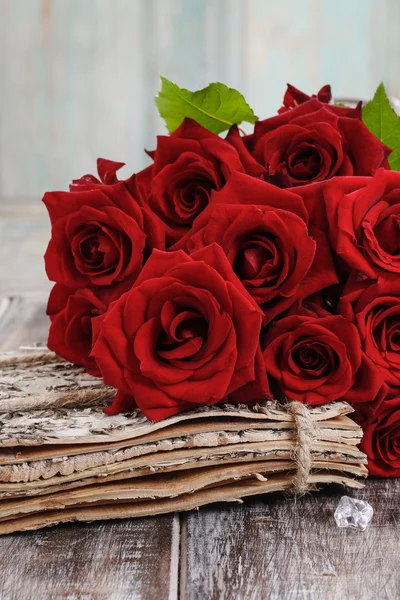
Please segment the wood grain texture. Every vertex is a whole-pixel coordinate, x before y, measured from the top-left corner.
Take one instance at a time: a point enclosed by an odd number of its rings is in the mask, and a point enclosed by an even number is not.
[[[44,206],[40,201],[40,197],[36,198],[35,202],[20,201],[6,202],[0,196],[0,296],[27,296],[46,299],[51,288],[51,283],[47,280],[44,269],[44,261],[43,257],[50,237],[50,223]]]
[[[2,317],[0,321],[0,352],[17,348],[22,345],[31,343],[37,341],[46,341],[49,324],[49,320],[45,313],[46,302],[41,299],[38,300],[34,298],[27,299],[23,298],[14,298],[4,301],[4,308]]]
[[[127,162],[126,175],[149,164],[143,148],[154,149],[156,135],[166,131],[152,100],[159,86],[160,73],[185,87],[198,89],[215,80],[221,80],[243,92],[257,114],[264,117],[274,113],[279,106],[287,80],[311,93],[330,81],[337,96],[370,97],[378,83],[383,80],[390,94],[400,95],[397,60],[400,50],[400,4],[395,0],[351,0],[287,0],[284,7],[273,0],[55,0],[0,0],[0,54],[6,58],[0,62],[2,89],[0,97],[0,194],[13,199],[20,195],[28,195],[34,204],[47,189],[65,189],[71,179],[93,170],[98,156]]]
[[[337,0],[333,2],[326,0],[293,0],[285,3],[285,11],[280,3],[262,0],[250,0],[246,5],[246,43],[244,48],[247,77],[245,89],[248,100],[258,115],[271,115],[281,102],[284,85],[287,81],[311,94],[327,82],[331,84],[335,96],[369,99],[379,83],[383,80],[390,94],[398,95],[400,91],[400,80],[393,72],[394,58],[400,48],[399,36],[395,33],[400,23],[400,6],[395,0],[385,0],[378,5],[372,0]]]
[[[364,490],[348,493],[371,503],[375,511],[372,524],[365,532],[338,528],[333,518],[333,513],[344,491],[334,487],[316,494],[284,500],[282,495],[265,497],[265,501],[245,501],[244,505],[210,507],[188,514],[184,521],[182,545],[186,548],[186,556],[182,556],[181,596],[194,600],[210,599],[223,600],[255,600],[267,598],[273,600],[324,599],[374,600],[378,598],[395,599],[400,595],[400,560],[398,548],[400,531],[398,516],[400,508],[400,480],[384,481],[370,480]]]
[[[0,597],[4,600],[59,599],[78,600],[126,600],[166,600],[175,596],[170,597],[171,543],[173,536],[173,516],[102,524],[62,526],[52,530],[10,535],[0,539]]]

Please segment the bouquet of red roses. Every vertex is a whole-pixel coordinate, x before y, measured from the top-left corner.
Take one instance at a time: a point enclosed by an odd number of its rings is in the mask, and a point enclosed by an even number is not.
[[[51,322],[48,347],[119,390],[107,413],[114,414],[137,405],[153,422],[199,405],[212,405],[228,398],[230,403],[251,403],[281,397],[315,406],[342,399],[352,404],[365,433],[362,446],[369,458],[369,472],[383,476],[400,476],[400,172],[400,120],[392,110],[382,84],[369,104],[353,108],[333,103],[329,85],[312,98],[289,85],[279,115],[259,121],[240,93],[217,82],[194,94],[164,79],[156,102],[171,134],[158,137],[150,166],[123,181],[116,176],[123,163],[98,159],[98,176],[86,175],[72,182],[69,192],[49,192],[43,197],[52,222],[52,236],[45,256],[47,275],[55,284],[47,304]],[[244,121],[254,124],[254,130],[246,136],[237,125]]]

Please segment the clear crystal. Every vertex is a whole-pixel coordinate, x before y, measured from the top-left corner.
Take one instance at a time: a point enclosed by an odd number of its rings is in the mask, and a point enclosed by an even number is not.
[[[351,527],[363,531],[366,529],[372,518],[373,514],[373,507],[367,502],[346,496],[342,496],[334,514],[334,517],[338,527]]]

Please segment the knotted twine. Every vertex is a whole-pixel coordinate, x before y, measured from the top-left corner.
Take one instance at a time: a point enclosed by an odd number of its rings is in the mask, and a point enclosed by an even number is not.
[[[286,411],[293,417],[296,427],[296,444],[293,454],[297,469],[293,481],[293,491],[298,494],[303,494],[310,489],[309,478],[312,466],[311,450],[315,437],[315,426],[307,406],[299,402],[294,401],[285,404]],[[57,399],[50,393],[48,398],[41,396],[38,405],[33,406],[29,400],[22,410],[37,408],[46,408],[51,405],[61,407],[79,404],[86,406],[95,405],[102,401],[113,399],[114,390],[110,388],[94,390],[90,389],[74,390],[69,393],[61,393]],[[39,346],[36,351],[26,352],[21,351],[0,355],[0,367],[35,364],[47,364],[62,361],[56,354]]]
[[[294,401],[285,405],[287,412],[292,415],[295,422],[296,428],[297,441],[294,451],[294,458],[297,468],[296,473],[293,479],[293,491],[298,494],[303,494],[310,489],[309,478],[312,466],[312,458],[311,453],[312,447],[315,437],[315,425],[307,406],[299,402]]]

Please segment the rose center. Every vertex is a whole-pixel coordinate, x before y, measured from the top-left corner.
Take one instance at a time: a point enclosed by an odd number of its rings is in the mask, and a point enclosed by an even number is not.
[[[88,336],[92,337],[92,316],[86,315],[84,315],[81,319],[81,328],[84,333]],[[92,315],[95,316],[95,315],[96,314]]]
[[[233,267],[235,272],[241,280],[252,280],[258,277],[269,277],[271,273],[275,274],[279,269],[281,262],[281,257],[277,249],[273,239],[269,239],[260,235],[258,239],[254,238],[244,243],[234,262]]]
[[[288,170],[293,177],[298,180],[308,180],[313,178],[318,175],[321,169],[321,161],[322,163],[321,155],[317,148],[311,144],[302,144],[299,150],[298,148],[288,156],[287,162]]]
[[[393,214],[383,220],[374,228],[374,235],[380,248],[389,255],[396,256],[400,254],[400,214]]]
[[[104,253],[99,250],[99,241],[97,236],[92,236],[83,240],[80,245],[80,253],[82,258],[87,262],[93,264],[99,264],[103,261]]]
[[[382,349],[391,352],[396,352],[396,353],[400,351],[400,328],[399,315],[395,315],[384,319],[376,329],[375,337],[376,341],[380,337],[380,344]]]
[[[195,311],[188,309],[179,313],[165,326],[159,337],[157,345],[157,352],[160,357],[165,360],[183,360],[192,358],[200,350],[208,335],[208,324],[203,316]]]
[[[182,220],[193,220],[208,204],[211,191],[217,188],[212,180],[205,179],[198,181],[191,181],[186,184],[184,182],[176,196],[178,201],[176,202],[175,207],[176,212]]]
[[[72,249],[74,256],[76,266],[81,273],[86,274],[92,273],[107,272],[114,269],[120,258],[120,247],[122,243],[121,234],[112,229],[100,224],[95,224],[77,233],[72,242]]]
[[[292,353],[292,359],[295,364],[307,374],[321,376],[332,368],[334,361],[331,350],[324,345],[317,342],[309,341],[310,342],[305,342],[295,348]]]
[[[399,352],[400,350],[400,331],[396,330],[398,331],[393,332],[393,333],[390,340],[390,346],[393,351],[395,351]]]
[[[204,318],[200,316],[188,319],[177,326],[175,333],[176,339],[184,341],[188,339],[199,337],[203,339],[207,336],[207,325]]]

